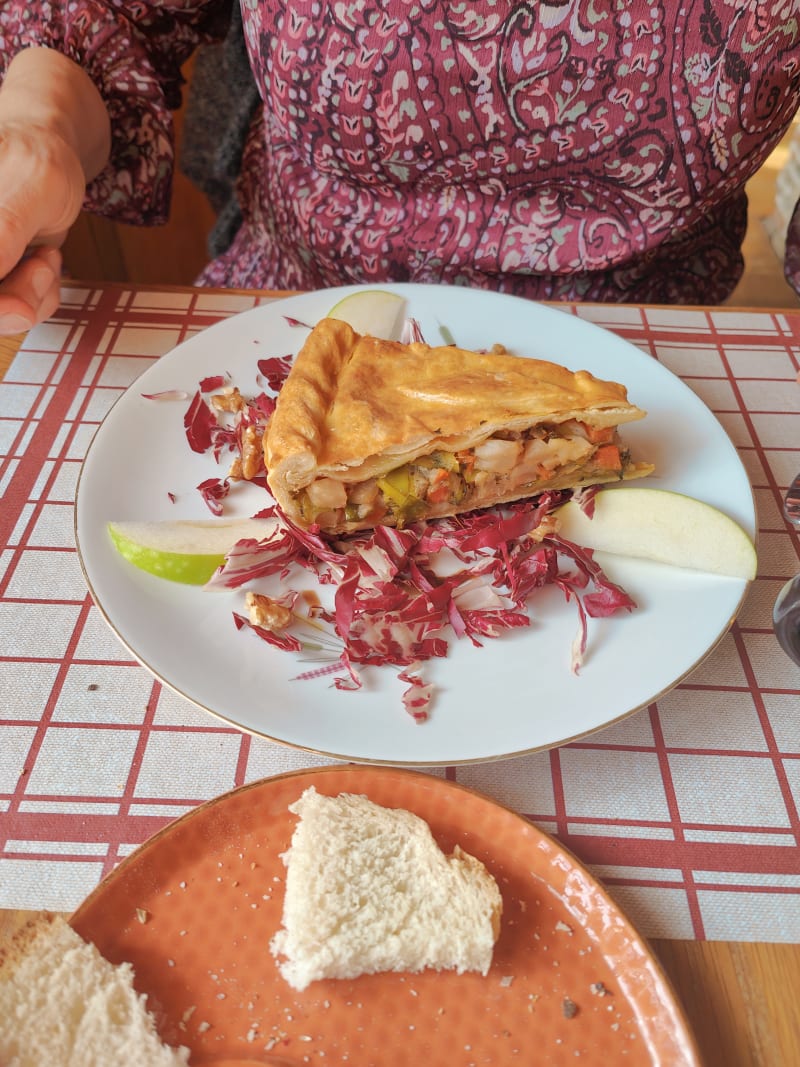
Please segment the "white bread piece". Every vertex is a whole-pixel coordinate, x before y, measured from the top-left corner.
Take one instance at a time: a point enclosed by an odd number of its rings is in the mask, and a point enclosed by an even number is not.
[[[189,1050],[163,1045],[146,1006],[146,998],[133,988],[133,969],[130,963],[110,964],[93,945],[84,941],[61,917],[48,915],[30,924],[19,933],[0,964],[0,1064],[4,1067],[106,1067],[129,1064],[139,1067],[188,1067]]]
[[[381,807],[362,795],[323,796],[311,787],[288,810],[300,816],[288,851],[281,856],[287,869],[282,927],[269,943],[273,956],[286,958],[278,964],[282,976],[294,989],[303,990],[313,981],[325,978],[347,978],[387,971],[415,973],[426,969],[488,972],[500,927],[502,899],[496,882],[482,863],[457,847],[446,856],[435,842],[427,822],[406,810]]]

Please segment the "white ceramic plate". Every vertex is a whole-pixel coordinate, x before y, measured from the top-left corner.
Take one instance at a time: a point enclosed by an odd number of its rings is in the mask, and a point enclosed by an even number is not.
[[[490,760],[551,747],[596,730],[650,703],[689,673],[727,631],[743,599],[747,583],[630,560],[602,558],[606,573],[637,600],[638,611],[604,620],[590,620],[588,655],[578,677],[568,666],[578,617],[559,591],[550,588],[535,597],[532,626],[474,648],[469,642],[453,643],[448,658],[428,663],[425,676],[437,686],[431,719],[417,726],[401,707],[402,686],[392,669],[369,668],[360,692],[332,689],[330,678],[292,680],[303,668],[292,655],[278,651],[233,626],[230,613],[241,610],[241,592],[212,593],[156,579],[128,565],[115,553],[106,531],[107,521],[211,518],[194,486],[228,468],[189,450],[183,428],[184,402],[152,402],[141,395],[176,388],[192,394],[203,377],[228,371],[244,394],[256,392],[256,359],[296,353],[307,332],[288,320],[314,323],[355,286],[295,296],[234,316],[193,337],[152,365],[115,405],[96,434],[83,466],[77,494],[76,533],[81,560],[94,600],[123,643],[158,678],[191,701],[244,730],[303,749],[351,760],[419,766]],[[649,413],[645,419],[624,429],[636,456],[654,462],[658,473],[647,484],[689,494],[721,508],[754,536],[755,518],[751,487],[735,450],[716,418],[693,392],[666,368],[622,339],[561,310],[494,293],[452,287],[387,285],[402,294],[430,343],[441,343],[443,326],[462,347],[482,348],[500,341],[517,354],[549,359],[627,384],[630,399]],[[263,491],[249,485],[226,498],[226,515],[247,517],[270,501]]]

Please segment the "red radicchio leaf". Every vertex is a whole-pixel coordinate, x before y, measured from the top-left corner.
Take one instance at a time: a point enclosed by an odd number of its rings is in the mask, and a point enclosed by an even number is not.
[[[219,460],[222,453],[226,448],[232,452],[236,449],[239,440],[236,431],[233,427],[229,427],[219,424],[217,424],[211,428],[209,437],[210,441],[209,447],[213,448],[213,453],[216,460]]]
[[[402,344],[408,344],[416,342],[424,343],[424,335],[418,320],[408,317],[404,322],[401,331],[400,339]]]
[[[403,695],[403,703],[406,710],[418,724],[424,723],[429,718],[434,686],[430,684],[425,684],[417,672],[420,666],[419,662],[415,662],[399,673],[398,678],[409,685]]]
[[[362,681],[359,675],[355,669],[346,650],[342,655],[340,661],[341,666],[345,668],[348,673],[346,677],[336,677],[333,681],[334,687],[340,690],[351,691],[359,690],[362,686]]]
[[[419,541],[420,533],[412,527],[401,530],[385,526],[377,526],[373,532],[370,541],[383,550],[394,563],[397,569],[399,570]]]
[[[582,600],[588,614],[592,617],[607,617],[619,610],[632,610],[636,608],[636,602],[622,589],[608,579],[600,566],[593,560],[593,552],[557,536],[547,539],[553,542],[560,552],[570,557],[575,563],[586,580],[591,580],[595,587],[595,592],[584,594]]]
[[[575,592],[575,597],[579,618],[579,626],[571,646],[571,671],[577,675],[580,671],[588,641],[588,624],[587,615],[580,597]],[[564,591],[568,601],[574,592],[567,583],[560,581],[558,583]]]
[[[594,618],[608,617],[620,610],[634,610],[637,606],[635,601],[622,589],[605,578],[594,578],[596,588],[594,592],[585,594],[582,599],[588,615]]]
[[[140,395],[145,399],[156,401],[173,401],[189,399],[189,395],[186,391],[173,389],[171,390],[165,390],[149,394],[144,393]]]
[[[233,617],[237,630],[249,629],[265,642],[283,651],[298,652],[302,651],[302,643],[294,636],[285,632],[278,633],[253,624],[250,620],[238,613],[234,612]]]
[[[342,553],[338,551],[320,536],[318,526],[313,525],[307,529],[303,529],[284,516],[283,521],[299,543],[305,547],[310,555],[321,561],[343,569],[347,566],[347,557]]]
[[[292,356],[264,358],[257,361],[258,372],[263,376],[269,386],[273,391],[278,392],[286,379],[291,368],[292,362]]]
[[[274,397],[270,397],[266,394],[262,392],[251,399],[246,409],[245,419],[250,424],[255,424],[266,423],[272,415],[275,409],[276,401]]]
[[[223,564],[206,584],[205,588],[238,588],[249,582],[276,574],[286,574],[292,563],[296,562],[301,551],[295,540],[284,530],[277,528],[270,536],[261,540],[250,538],[241,539],[228,551]]]
[[[385,611],[371,601],[366,604],[356,600],[356,614],[348,638],[348,645],[352,658],[356,661],[362,663],[407,665],[416,659],[426,659],[445,656],[447,652],[447,641],[438,635],[448,619],[438,610],[433,610],[425,597],[420,595],[413,598],[409,607],[401,611]]]
[[[221,501],[227,496],[230,489],[230,481],[227,479],[211,478],[199,484],[197,487],[210,511],[217,516],[222,515],[223,510]]]
[[[356,611],[356,594],[359,587],[360,572],[357,563],[353,560],[349,560],[342,580],[338,583],[335,595],[335,609],[336,629],[343,641],[347,641]]]
[[[539,526],[544,518],[569,497],[568,492],[546,492],[535,499],[511,505],[505,515],[495,509],[473,512],[447,519],[440,520],[424,529],[420,536],[420,549],[426,552],[435,552],[446,546],[456,553],[468,553],[482,550],[491,551],[501,550],[504,544],[523,536]]]
[[[221,374],[217,375],[209,376],[200,381],[199,385],[201,393],[209,393],[220,389],[226,384],[229,379],[228,374]]]
[[[475,645],[479,645],[475,635],[492,638],[497,637],[500,632],[508,629],[529,627],[530,623],[528,615],[522,612],[509,609],[495,609],[487,611],[470,610],[461,613],[466,625],[468,635]]]
[[[472,535],[463,539],[458,546],[462,552],[467,552],[485,549],[496,549],[510,541],[518,539],[537,527],[541,520],[541,515],[535,509],[527,512],[521,511],[506,517],[500,517],[491,525],[477,531]]]
[[[592,485],[578,488],[572,491],[572,500],[578,505],[588,518],[593,518],[595,507],[595,501],[598,493],[603,487],[599,485]]]
[[[506,557],[506,578],[511,597],[518,603],[524,601],[536,590],[554,581],[558,573],[557,553],[551,546],[529,542],[527,546],[516,546]]]
[[[190,447],[195,452],[204,453],[212,447],[212,433],[217,427],[217,419],[198,391],[193,398],[184,416],[184,426]]]

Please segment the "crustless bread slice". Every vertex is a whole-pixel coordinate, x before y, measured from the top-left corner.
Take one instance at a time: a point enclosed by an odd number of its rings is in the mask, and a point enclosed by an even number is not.
[[[0,1064],[4,1067],[109,1067],[113,1065],[135,1065],[139,1067],[187,1067],[189,1050],[169,1047],[161,1042],[143,996],[133,988],[133,968],[128,962],[112,966],[94,946],[84,941],[61,917],[49,916],[24,928],[0,963]]]
[[[428,968],[488,973],[500,925],[502,899],[495,880],[480,861],[457,848],[446,856],[435,842],[427,822],[407,811],[382,807],[359,795],[323,796],[310,787],[289,810],[300,817],[284,860],[287,870],[282,929],[273,937],[270,948],[286,981],[298,991],[322,978],[350,978],[383,971],[418,972]]]

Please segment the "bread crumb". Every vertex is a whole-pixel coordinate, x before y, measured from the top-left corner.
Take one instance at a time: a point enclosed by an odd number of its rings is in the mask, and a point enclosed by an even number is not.
[[[136,907],[136,916],[137,920],[140,924],[144,924],[148,921],[149,915],[145,909]]]
[[[504,988],[509,988],[512,984],[515,976],[508,975],[504,975],[500,980],[500,986]]]
[[[555,928],[556,930],[565,932],[571,936],[574,932],[571,926],[561,920],[556,923]]]

